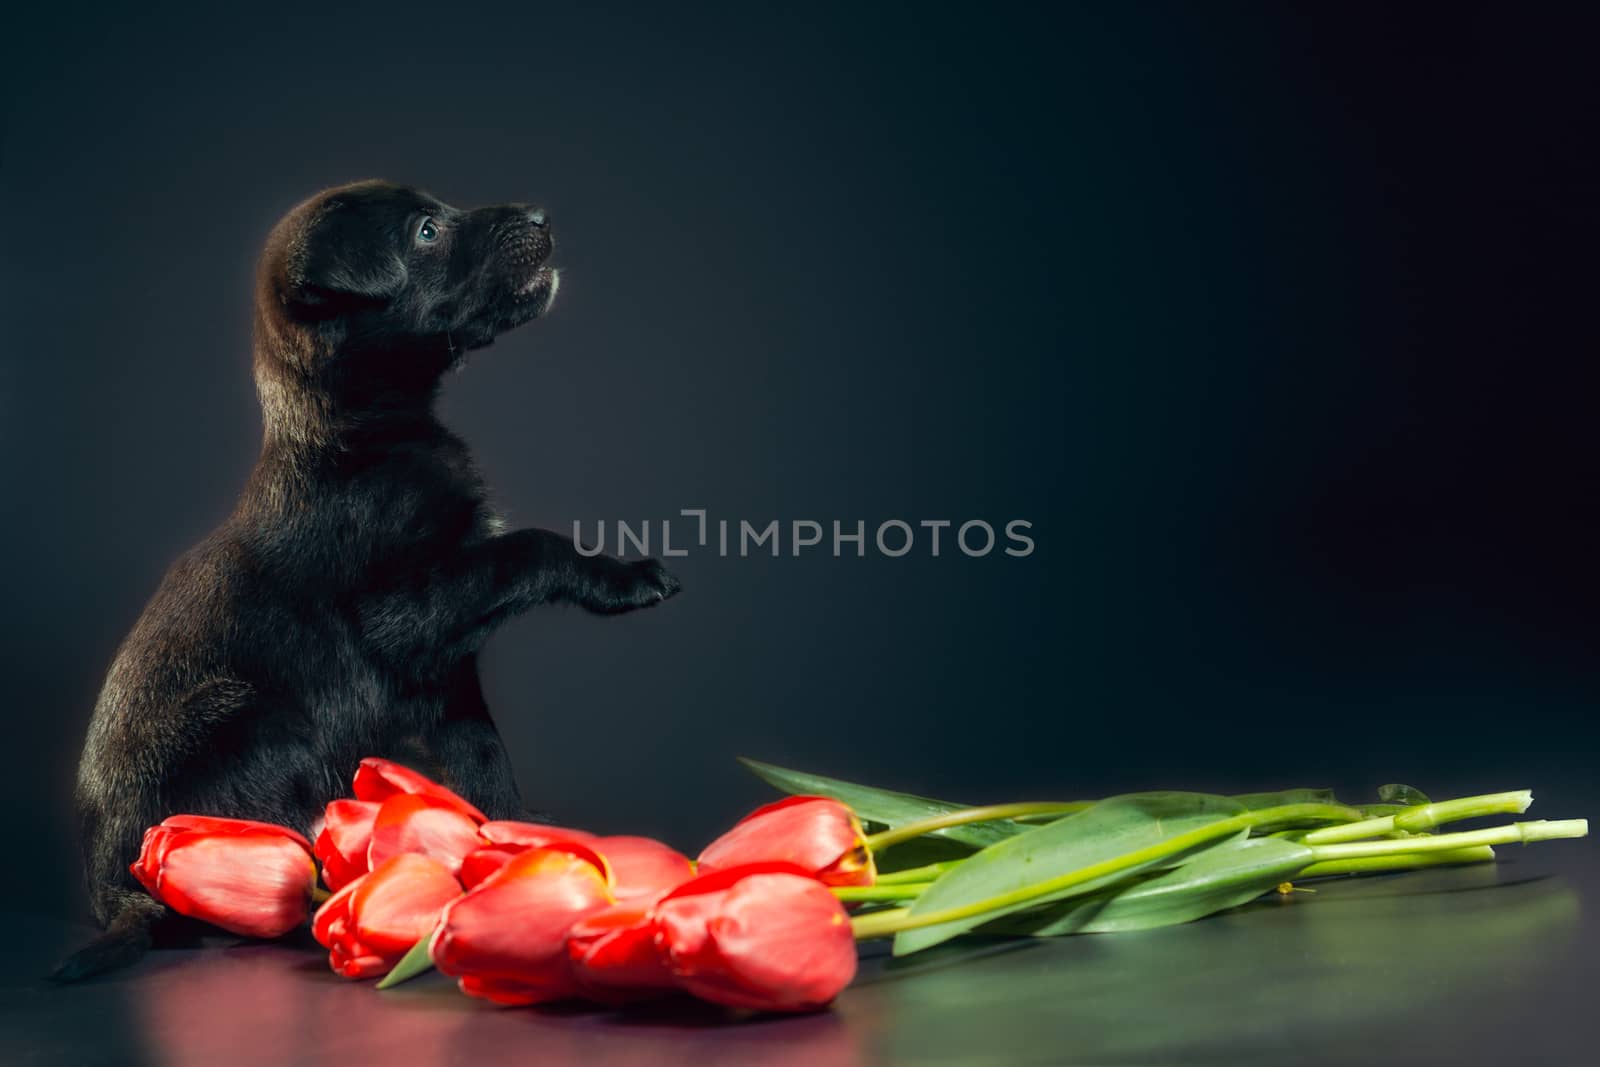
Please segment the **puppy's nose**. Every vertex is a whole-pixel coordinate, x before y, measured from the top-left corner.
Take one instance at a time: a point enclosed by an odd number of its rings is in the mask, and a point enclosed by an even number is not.
[[[530,223],[536,227],[543,228],[548,225],[548,218],[543,208],[537,208],[527,212],[527,217]]]

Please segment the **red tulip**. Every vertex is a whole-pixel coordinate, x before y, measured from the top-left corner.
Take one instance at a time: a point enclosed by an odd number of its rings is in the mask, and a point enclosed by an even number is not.
[[[611,873],[613,897],[619,901],[653,899],[690,879],[695,872],[687,857],[661,842],[650,838],[624,835],[601,837],[583,831],[513,822],[490,822],[479,828],[480,835],[492,843],[467,856],[461,876],[469,888],[505,864],[514,855],[531,847],[558,847],[564,843],[580,843],[603,855]]]
[[[464,858],[460,876],[464,885],[471,889],[505,865],[514,856],[531,849],[557,846],[566,843],[590,844],[596,840],[596,835],[577,829],[510,820],[493,820],[478,826],[478,835],[484,844]]]
[[[374,977],[387,973],[417,942],[433,930],[445,906],[462,895],[462,887],[443,864],[427,856],[406,852],[394,856],[332,895],[316,913],[312,934],[329,952],[330,965],[335,972],[350,978]]]
[[[518,846],[510,845],[489,845],[477,849],[469,853],[463,858],[459,876],[462,883],[469,891],[505,866],[512,858],[529,850]]]
[[[465,853],[479,845],[475,827],[484,820],[481,812],[451,791],[402,766],[372,757],[359,765],[352,788],[363,799],[338,799],[329,804],[313,851],[323,866],[323,879],[328,888],[336,891],[395,855],[408,851],[432,855],[456,872]]]
[[[373,870],[396,855],[411,853],[428,855],[445,865],[453,876],[459,873],[463,858],[481,845],[476,824],[450,801],[426,794],[403,794],[390,797],[382,803],[374,821],[368,853],[368,864]]]
[[[827,885],[871,885],[875,879],[875,866],[859,821],[848,807],[831,798],[798,796],[787,798],[757,809],[704,849],[697,862],[700,874],[753,863],[780,862],[794,863]]]
[[[400,794],[427,796],[444,802],[479,824],[486,822],[486,816],[478,809],[449,789],[406,767],[374,756],[362,760],[353,778],[352,790],[358,800],[381,803]]]
[[[301,835],[283,827],[254,821],[178,814],[145,831],[140,856],[129,868],[150,894],[183,915],[199,919],[241,935],[267,938],[280,936],[304,922],[317,875],[309,844]]]
[[[593,842],[593,848],[605,858],[612,872],[612,895],[619,903],[657,899],[663,894],[689,881],[696,872],[687,857],[661,842],[646,837],[618,835],[599,838]]]
[[[349,799],[338,799],[328,804],[325,810],[324,824],[315,841],[314,854],[321,863],[323,883],[331,890],[338,890],[369,871],[368,855],[374,825],[381,803]]]
[[[458,979],[462,992],[498,1003],[519,1005],[571,998],[582,991],[567,967],[566,933],[576,920],[611,903],[604,860],[582,844],[571,842],[519,853],[470,892],[446,907],[430,944],[430,955],[437,969]]]
[[[845,909],[829,890],[804,869],[790,864],[766,863],[731,868],[698,877],[670,893],[657,904],[654,914],[658,950],[664,953],[680,987],[702,999],[738,1008],[771,1011],[806,1011],[824,1007],[853,979],[857,963],[855,944]]]
[[[571,975],[587,996],[596,1000],[615,1002],[663,993],[677,988],[674,976],[656,942],[653,903],[635,901],[604,908],[580,919],[568,930],[566,942]]]

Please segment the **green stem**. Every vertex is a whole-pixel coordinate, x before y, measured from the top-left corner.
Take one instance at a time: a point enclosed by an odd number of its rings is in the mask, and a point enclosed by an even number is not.
[[[908,908],[893,909],[853,918],[852,931],[858,940],[895,934],[902,930],[926,927],[970,918],[1028,903],[1043,897],[1066,895],[1063,891],[1152,863],[1257,827],[1315,819],[1351,821],[1360,814],[1342,805],[1306,803],[1247,811],[1162,840],[1145,847],[1068,872],[1051,879],[968,904],[912,916]]]
[[[1409,807],[1390,815],[1314,830],[1303,838],[1304,843],[1313,846],[1366,839],[1400,831],[1415,833],[1429,830],[1444,823],[1497,814],[1519,814],[1525,812],[1532,802],[1532,793],[1528,789],[1463,798]]]
[[[886,873],[880,873],[875,880],[876,885],[891,885],[912,882],[920,882],[931,881],[966,860],[957,859],[928,864],[923,866]]]
[[[313,905],[320,905],[332,896],[330,891],[318,884],[312,886],[311,897]]]
[[[1587,819],[1550,821],[1531,821],[1473,831],[1390,839],[1314,845],[1312,850],[1315,862],[1451,850],[1455,849],[1587,836]]]
[[[1093,801],[1072,802],[1028,802],[983,806],[957,810],[906,823],[866,837],[866,845],[875,853],[891,846],[931,832],[965,824],[1039,815],[1064,815],[1087,809],[1093,805]]]
[[[833,893],[841,902],[893,901],[914,899],[922,893],[932,882],[902,883],[890,885],[858,886],[844,886],[830,887]]]
[[[387,989],[418,976],[434,967],[428,952],[431,934],[420,938],[397,963],[394,968],[377,983],[376,988],[381,990]]]
[[[1496,856],[1492,847],[1484,845],[1440,851],[1329,860],[1312,864],[1294,876],[1295,880],[1337,875],[1373,873],[1407,870],[1433,866],[1466,864],[1493,861]]]
[[[874,938],[892,936],[900,930],[911,928],[910,907],[902,907],[875,912],[851,919],[852,933],[857,941],[866,940]]]

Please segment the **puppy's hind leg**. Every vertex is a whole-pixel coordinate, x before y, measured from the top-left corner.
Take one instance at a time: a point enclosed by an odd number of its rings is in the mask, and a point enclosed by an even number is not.
[[[148,895],[118,888],[106,891],[112,901],[106,929],[88,944],[67,958],[48,977],[57,983],[71,983],[136,962],[152,946],[156,929],[168,919],[168,909]]]

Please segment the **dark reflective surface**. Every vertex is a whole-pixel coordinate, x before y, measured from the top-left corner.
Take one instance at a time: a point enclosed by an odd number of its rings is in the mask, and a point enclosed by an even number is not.
[[[736,1020],[689,1003],[664,1003],[630,1013],[497,1009],[463,997],[436,975],[384,994],[333,977],[313,949],[274,945],[228,945],[155,954],[131,972],[83,987],[55,989],[33,979],[77,929],[17,915],[7,925],[18,933],[7,974],[0,1062],[215,1065],[349,1063],[734,1064],[821,1067],[858,1064],[1131,1063],[1587,1063],[1599,1034],[1591,1016],[1600,926],[1584,908],[1599,873],[1588,841],[1507,851],[1500,866],[1326,883],[1315,893],[1268,899],[1211,920],[1163,931],[1030,942],[974,941],[897,962],[871,947],[857,981],[830,1013],[800,1018]]]

